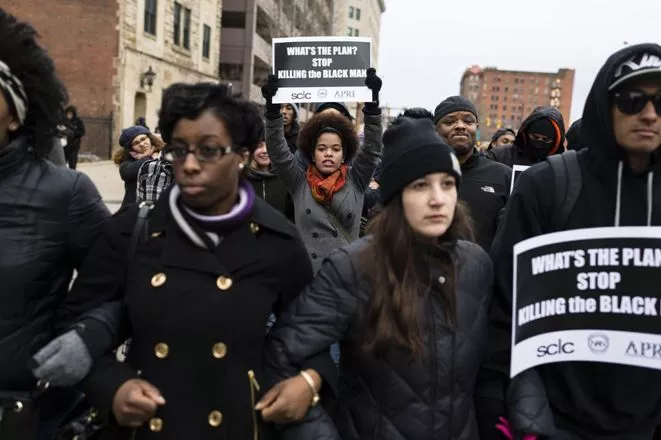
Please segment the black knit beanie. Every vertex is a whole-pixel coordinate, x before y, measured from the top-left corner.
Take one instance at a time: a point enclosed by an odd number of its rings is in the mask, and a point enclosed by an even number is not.
[[[466,111],[472,113],[478,119],[478,113],[476,108],[472,102],[461,96],[452,96],[441,102],[436,108],[434,114],[434,124],[437,124],[440,119],[449,114],[460,111]]]
[[[413,119],[403,117],[385,132],[383,138],[384,149],[382,156],[382,165],[380,175],[380,193],[382,204],[385,206],[409,184],[415,180],[432,173],[443,172],[453,175],[457,180],[458,186],[461,179],[461,168],[452,148],[440,138],[436,132],[434,124],[428,119]]]

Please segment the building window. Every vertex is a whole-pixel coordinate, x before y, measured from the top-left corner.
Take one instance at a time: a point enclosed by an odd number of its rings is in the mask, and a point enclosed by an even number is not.
[[[181,17],[181,11],[182,7],[179,3],[175,2],[174,9],[174,25],[173,23],[174,28],[173,43],[176,45],[180,45],[180,39]]]
[[[210,54],[211,32],[211,27],[205,24],[204,26],[203,35],[202,54],[204,58],[210,58]]]
[[[221,26],[224,28],[245,28],[246,18],[245,12],[227,11],[222,11]]]
[[[183,7],[179,2],[175,2],[174,15],[174,36],[173,41],[175,45],[182,46],[186,49],[190,49],[190,32],[191,10]]]
[[[183,35],[183,47],[190,50],[190,38],[191,16],[191,10],[185,7],[184,12]]]
[[[353,29],[352,27],[348,27],[347,35],[350,36],[354,35],[353,34]]]
[[[355,15],[356,20],[359,21],[360,21],[361,17],[361,10],[360,8],[356,8]]]
[[[354,18],[355,10],[356,9],[352,6],[349,6],[349,18],[352,19]]]
[[[356,36],[356,37],[360,35],[359,33],[359,29],[354,29],[354,36]]]
[[[221,79],[238,81],[242,80],[243,68],[243,64],[227,63],[220,63],[219,70],[220,75]]]
[[[145,4],[144,17],[144,32],[156,36],[157,9],[157,0],[146,0]]]

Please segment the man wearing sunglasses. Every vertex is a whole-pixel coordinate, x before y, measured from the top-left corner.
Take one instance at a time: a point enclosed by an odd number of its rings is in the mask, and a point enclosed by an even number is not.
[[[625,47],[611,56],[597,75],[585,105],[581,124],[580,143],[584,148],[576,153],[577,172],[566,177],[569,184],[580,179],[579,193],[571,211],[560,225],[553,219],[563,209],[557,205],[554,169],[548,161],[536,164],[519,177],[491,251],[496,281],[491,313],[490,350],[482,367],[480,393],[483,404],[478,415],[485,434],[482,439],[498,438],[493,429],[499,416],[507,417],[516,434],[536,434],[547,440],[650,440],[656,426],[661,424],[661,371],[643,368],[602,363],[572,362],[549,364],[525,371],[509,382],[511,331],[513,264],[513,246],[522,240],[554,231],[597,227],[661,225],[661,161],[659,157],[661,142],[661,46],[652,43]]]
[[[564,152],[565,133],[563,116],[557,109],[550,107],[538,107],[523,122],[514,140],[513,144],[491,149],[486,153],[487,157],[511,167],[515,165],[531,165],[544,160],[548,156]]]

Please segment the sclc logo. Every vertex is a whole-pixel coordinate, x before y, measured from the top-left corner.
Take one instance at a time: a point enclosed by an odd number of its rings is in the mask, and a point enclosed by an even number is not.
[[[291,99],[294,100],[311,99],[312,97],[311,93],[304,92],[301,92],[297,93],[291,93]]]
[[[560,354],[569,354],[574,353],[575,350],[573,342],[563,342],[560,338],[557,343],[553,343],[546,345],[539,346],[537,349],[537,357],[554,356]]]

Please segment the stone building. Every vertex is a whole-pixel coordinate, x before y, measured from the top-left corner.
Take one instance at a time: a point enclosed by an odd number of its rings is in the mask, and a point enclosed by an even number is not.
[[[133,124],[138,117],[145,117],[149,127],[154,130],[163,89],[176,82],[218,81],[222,0],[86,0],[82,1],[60,0],[3,0],[2,6],[20,19],[31,22],[41,35],[43,44],[54,59],[59,74],[68,88],[71,104],[76,105],[87,128],[87,135],[83,138],[82,151],[93,153],[102,158],[109,158],[113,149],[118,146],[117,140],[122,128]]]

